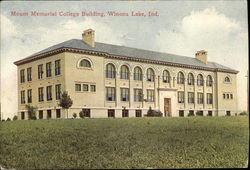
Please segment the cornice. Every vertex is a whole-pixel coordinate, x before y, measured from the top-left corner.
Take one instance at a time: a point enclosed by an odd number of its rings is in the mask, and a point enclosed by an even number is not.
[[[238,73],[238,71],[226,69],[214,68],[203,67],[190,65],[184,64],[174,63],[162,61],[158,61],[154,60],[137,58],[126,56],[113,55],[105,52],[103,52],[88,50],[79,49],[66,47],[62,47],[51,51],[36,55],[25,58],[14,62],[14,64],[18,66],[26,63],[53,55],[64,52],[80,53],[85,54],[93,55],[102,56],[106,58],[124,60],[139,62],[142,62],[147,63],[164,65],[169,66],[179,67],[195,69],[202,70],[218,72],[224,72],[236,74]]]

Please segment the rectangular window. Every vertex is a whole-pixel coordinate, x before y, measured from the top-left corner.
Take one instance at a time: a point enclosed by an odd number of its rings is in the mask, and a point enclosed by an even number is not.
[[[194,93],[192,92],[188,92],[188,103],[194,103]]]
[[[194,116],[194,110],[189,110],[189,112],[188,116]]]
[[[121,90],[121,101],[129,101],[129,89],[127,88],[123,88],[119,89]]]
[[[28,68],[27,69],[27,81],[32,81],[32,68],[30,67]]]
[[[83,91],[88,91],[88,84],[83,84]]]
[[[108,117],[115,117],[115,110],[113,109],[108,109]]]
[[[143,98],[142,93],[142,89],[134,89],[134,101],[137,102],[142,102],[142,96]]]
[[[25,112],[21,112],[21,119],[24,120],[25,118]]]
[[[25,91],[23,91],[25,90],[21,91],[21,104],[25,104]]]
[[[61,110],[60,109],[56,109],[56,118],[61,118]]]
[[[212,104],[213,102],[213,97],[211,93],[207,93],[207,104]]]
[[[43,94],[43,87],[39,87],[41,88],[38,88],[38,101],[40,102],[44,101]]]
[[[29,89],[27,92],[28,99],[28,103],[32,103],[32,89]]]
[[[147,90],[147,102],[154,102],[154,90]]]
[[[47,86],[47,101],[53,100],[52,99],[52,86]]]
[[[184,103],[184,92],[178,92],[178,103]]]
[[[43,64],[39,64],[41,65],[38,65],[38,79],[42,79],[43,77]]]
[[[113,87],[106,87],[106,100],[109,101],[115,101],[115,88]]]
[[[226,97],[226,94],[223,94],[223,99],[227,98]]]
[[[55,63],[55,75],[60,75],[61,72],[60,67],[61,69],[60,64],[60,60],[56,60]]]
[[[43,119],[43,111],[41,110],[39,110],[39,119]]]
[[[47,110],[47,119],[49,119],[53,116],[51,114],[51,110]]]
[[[208,111],[208,116],[212,116],[212,111]]]
[[[47,63],[46,64],[46,77],[51,77],[51,62]]]
[[[197,100],[198,104],[203,104],[203,95],[204,97],[203,93],[198,93],[197,96]]]
[[[55,85],[56,101],[57,100],[61,99],[61,84],[59,84]]]
[[[91,92],[96,92],[96,85],[90,85],[90,88]]]
[[[231,99],[233,99],[233,94],[230,94]]]
[[[75,91],[81,91],[81,84],[75,84]]]
[[[23,69],[21,70],[20,71],[20,81],[21,83],[25,82],[25,70]]]
[[[179,117],[184,117],[184,111],[183,110],[179,110]]]
[[[122,117],[129,117],[129,110],[125,109],[123,109],[122,112]]]
[[[135,110],[135,116],[138,117],[142,117],[142,111],[140,110]]]
[[[82,109],[84,116],[85,117],[89,117],[90,119],[91,116],[90,109]]]

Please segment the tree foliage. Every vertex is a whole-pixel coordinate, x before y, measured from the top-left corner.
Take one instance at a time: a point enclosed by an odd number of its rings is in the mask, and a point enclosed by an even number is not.
[[[36,113],[37,107],[31,106],[32,105],[27,105],[25,106],[28,111],[28,119],[31,120],[36,120]]]
[[[66,91],[65,90],[62,94],[61,98],[59,102],[59,106],[60,106],[64,109],[68,109],[72,106],[73,102],[72,100]]]

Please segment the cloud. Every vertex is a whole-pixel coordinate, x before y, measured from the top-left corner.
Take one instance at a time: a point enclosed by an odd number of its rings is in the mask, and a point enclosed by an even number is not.
[[[124,44],[123,40],[121,36],[122,32],[113,30],[108,24],[98,22],[90,18],[86,18],[82,21],[78,22],[74,20],[63,20],[49,27],[43,26],[37,27],[35,24],[34,27],[27,27],[24,25],[18,25],[16,24],[5,16],[1,14],[1,82],[1,112],[3,112],[5,118],[9,117],[13,118],[13,114],[17,112],[17,76],[16,67],[13,62],[26,57],[34,53],[61,42],[71,39],[81,39],[81,35],[84,30],[90,28],[96,30],[96,40],[100,42],[104,42],[114,44]]]
[[[242,28],[240,24],[234,20],[220,13],[214,8],[207,8],[201,11],[193,11],[187,16],[183,17],[183,19],[170,28],[164,29],[159,30],[159,34],[156,38],[156,42],[158,45],[160,51],[165,52],[183,55],[193,57],[196,51],[203,49],[208,51],[208,60],[223,64],[224,65],[241,71],[238,75],[238,94],[239,108],[242,109],[246,108],[246,101],[247,97],[246,90],[246,80],[245,75],[248,68],[247,64],[248,62],[248,35],[247,30]]]

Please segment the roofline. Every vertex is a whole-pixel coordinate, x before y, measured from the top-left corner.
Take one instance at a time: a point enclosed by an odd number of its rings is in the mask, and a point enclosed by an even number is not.
[[[228,69],[216,68],[212,68],[197,66],[185,64],[174,63],[170,62],[160,61],[148,59],[144,59],[131,57],[127,56],[113,55],[105,52],[101,52],[97,51],[80,49],[68,47],[61,47],[47,52],[32,56],[16,61],[13,63],[17,66],[36,60],[60,53],[66,52],[79,53],[94,55],[103,56],[107,58],[119,59],[126,60],[141,62],[145,62],[148,63],[165,65],[170,66],[175,66],[179,67],[190,68],[194,69],[211,71],[220,72],[225,72],[230,73],[237,74],[239,71]]]

